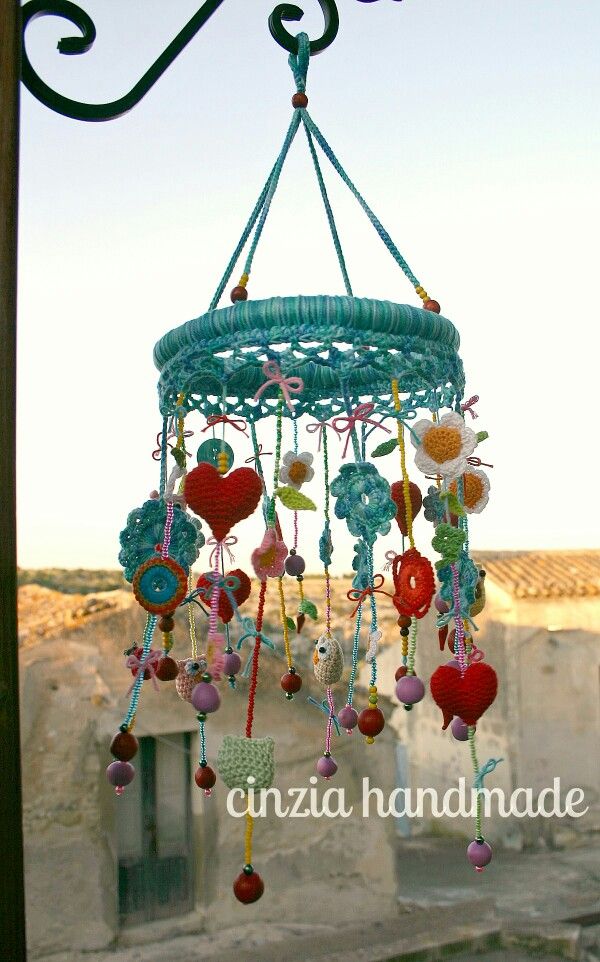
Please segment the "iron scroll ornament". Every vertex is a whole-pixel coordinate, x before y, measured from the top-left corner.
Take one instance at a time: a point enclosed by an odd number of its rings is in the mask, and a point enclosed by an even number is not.
[[[76,55],[88,52],[96,38],[96,29],[93,20],[82,8],[70,0],[29,0],[21,7],[22,25],[22,80],[29,91],[43,104],[56,112],[73,119],[93,122],[110,120],[121,116],[136,106],[225,0],[206,0],[193,16],[128,93],[118,99],[108,103],[94,104],[81,103],[59,94],[47,85],[36,72],[27,56],[25,38],[27,27],[32,20],[44,16],[58,16],[68,21],[79,29],[81,36],[64,37],[58,43],[59,52],[66,55]],[[304,14],[301,8],[293,4],[282,3],[275,8],[269,19],[269,29],[274,39],[288,51],[296,52],[298,40],[284,28],[284,21],[300,21]],[[339,16],[335,0],[318,0],[324,19],[323,35],[310,43],[310,55],[315,55],[328,47],[336,37],[339,26]],[[375,0],[360,0],[360,2],[375,2]]]

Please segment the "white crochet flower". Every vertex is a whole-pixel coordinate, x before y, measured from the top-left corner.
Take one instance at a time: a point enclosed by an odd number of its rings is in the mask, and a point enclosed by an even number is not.
[[[313,456],[310,452],[295,453],[289,450],[283,457],[279,475],[281,482],[291,486],[297,490],[301,489],[302,484],[311,480],[314,476],[314,470],[311,465],[313,461]]]
[[[488,476],[483,471],[475,469],[469,469],[462,475],[463,485],[463,505],[467,514],[477,514],[481,512],[487,504],[489,499],[490,483]],[[453,480],[449,486],[450,490],[453,494],[457,494],[458,490],[458,480]]]
[[[436,423],[426,419],[417,421],[412,428],[411,439],[417,450],[415,456],[415,464],[425,474],[439,475],[446,479],[457,478],[468,469],[467,459],[473,452],[477,444],[477,435],[467,426],[461,414],[452,412],[445,415]],[[420,441],[420,445],[415,439],[414,434]]]

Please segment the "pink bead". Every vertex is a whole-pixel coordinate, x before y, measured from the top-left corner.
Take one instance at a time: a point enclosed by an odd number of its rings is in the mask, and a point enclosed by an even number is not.
[[[236,675],[240,671],[241,665],[241,658],[237,652],[232,652],[224,655],[223,674],[226,676]]]
[[[467,856],[472,865],[479,871],[480,871],[492,861],[492,851],[491,847],[487,842],[474,840],[469,845],[467,849]]]
[[[321,756],[318,761],[316,766],[318,774],[327,779],[329,778],[337,772],[337,765],[334,759],[330,756]]]
[[[456,740],[463,742],[468,740],[468,727],[464,721],[457,716],[453,720],[451,724],[451,730],[452,734]]]
[[[352,706],[346,704],[339,712],[337,717],[340,725],[349,731],[356,727],[358,719],[358,714]]]
[[[133,766],[130,762],[115,760],[106,768],[106,775],[110,784],[116,787],[123,787],[131,783],[135,775],[135,770]]]
[[[437,611],[443,614],[448,612],[450,607],[448,603],[444,600],[437,593],[434,599],[434,604]]]
[[[405,675],[397,682],[395,690],[397,698],[404,704],[414,704],[420,702],[424,696],[425,692],[425,688],[423,683],[416,675]]]
[[[220,696],[216,687],[212,683],[202,681],[193,688],[191,696],[191,703],[198,712],[211,713],[216,711],[220,705]]]

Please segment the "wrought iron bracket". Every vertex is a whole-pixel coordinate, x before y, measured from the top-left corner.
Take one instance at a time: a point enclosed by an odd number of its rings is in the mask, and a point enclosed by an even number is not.
[[[78,55],[89,51],[96,38],[96,30],[93,20],[80,6],[70,0],[28,0],[21,8],[22,30],[22,81],[35,98],[54,111],[73,119],[93,122],[110,120],[122,116],[140,101],[225,0],[206,0],[193,16],[128,93],[114,101],[97,104],[82,103],[64,96],[47,85],[34,69],[27,55],[25,39],[27,27],[32,20],[44,16],[59,16],[79,29],[81,36],[66,36],[57,42],[59,52],[66,55]],[[302,8],[290,3],[281,3],[273,11],[268,21],[271,34],[276,41],[288,51],[297,52],[297,38],[284,27],[284,21],[300,21],[304,15]],[[316,55],[332,44],[339,30],[339,16],[335,0],[318,0],[324,19],[324,30],[322,36],[310,42],[310,55]],[[377,0],[359,0],[364,3]]]

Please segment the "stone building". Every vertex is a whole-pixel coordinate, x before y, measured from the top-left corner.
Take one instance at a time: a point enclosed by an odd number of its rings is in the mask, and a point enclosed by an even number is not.
[[[89,950],[185,932],[215,932],[241,919],[230,887],[243,862],[243,822],[227,815],[223,786],[206,800],[192,781],[198,755],[195,713],[167,683],[157,692],[145,681],[136,730],[142,749],[134,761],[139,773],[122,798],[117,798],[104,777],[110,739],[124,716],[130,679],[121,653],[141,636],[142,614],[129,593],[121,590],[74,597],[31,585],[20,589],[23,778],[29,947],[31,956],[66,950]],[[600,552],[537,552],[533,553],[480,553],[478,560],[487,570],[485,611],[478,617],[477,643],[500,676],[499,695],[478,726],[480,764],[491,757],[504,759],[486,781],[487,788],[531,786],[537,792],[560,776],[563,789],[582,787],[591,812],[577,824],[564,819],[489,819],[485,832],[494,845],[562,845],[577,841],[597,816],[599,791]],[[361,789],[364,776],[387,796],[394,787],[431,787],[443,794],[462,775],[472,781],[468,747],[441,730],[441,713],[428,696],[408,714],[393,698],[394,672],[400,660],[395,609],[384,600],[379,615],[385,641],[379,659],[380,704],[389,723],[371,747],[359,735],[335,737],[334,751],[339,767],[335,780],[318,787],[343,786],[351,818],[257,819],[254,864],[266,882],[265,896],[255,905],[243,909],[242,921],[296,926],[356,923],[357,905],[365,922],[395,913],[398,895],[406,907],[412,888],[396,857],[404,836],[421,830],[473,836],[472,820],[362,818]],[[255,734],[276,736],[276,784],[281,790],[308,785],[323,747],[325,716],[300,696],[287,703],[278,684],[286,662],[264,650],[258,695]],[[221,707],[208,724],[208,758],[213,763],[223,734],[242,733],[247,685],[242,679],[239,692],[223,691]],[[416,668],[424,680],[451,655],[440,652],[432,613],[421,624]],[[334,631],[350,651],[351,626],[345,581],[333,585]],[[309,661],[313,638],[308,627],[294,642],[305,681],[302,694],[323,698],[313,682]],[[266,619],[266,634],[279,641],[275,595],[272,591]],[[186,657],[185,617],[176,629],[176,655]],[[463,843],[457,840],[456,861],[466,868]],[[357,694],[358,708],[366,703],[364,684]]]
[[[491,817],[486,826],[490,838],[508,845],[562,845],[600,826],[600,551],[539,551],[531,552],[479,552],[476,560],[486,571],[486,607],[476,620],[479,630],[473,637],[499,676],[499,694],[478,725],[479,765],[491,758],[503,760],[484,782],[487,788],[501,787],[509,796],[518,787],[532,788],[535,796],[559,776],[563,798],[571,787],[583,788],[589,812],[583,819],[506,818]],[[397,706],[391,720],[398,734],[403,759],[399,780],[412,787],[432,786],[442,793],[463,774],[470,788],[473,779],[468,744],[456,742],[449,731],[442,731],[442,714],[429,696],[409,713]],[[417,673],[427,680],[437,666],[452,657],[450,651],[439,652],[434,613],[430,611],[420,628]],[[387,647],[380,659],[381,688],[391,696],[398,652],[396,647]],[[435,822],[435,829],[473,833],[471,821],[450,819]]]
[[[359,737],[336,736],[335,753],[347,804],[358,808],[351,818],[256,819],[254,864],[266,883],[265,896],[255,905],[241,908],[234,898],[231,884],[243,865],[244,821],[231,818],[225,810],[225,787],[218,784],[206,800],[192,779],[198,757],[195,711],[166,683],[156,693],[150,681],[144,683],[136,730],[142,748],[134,760],[138,776],[119,799],[105,779],[110,740],[125,715],[131,678],[121,653],[142,635],[143,613],[126,590],[83,596],[64,595],[32,584],[20,589],[23,781],[29,952],[32,957],[68,950],[86,951],[169,934],[218,930],[243,921],[294,924],[295,930],[354,919],[357,904],[365,921],[396,912],[395,837],[393,821],[360,817],[360,794],[364,775],[388,794],[394,786],[394,733],[386,728],[373,747]],[[300,696],[286,702],[278,682],[286,663],[264,648],[256,709],[255,736],[275,735],[276,783],[285,795],[288,787],[308,787],[323,746],[326,716]],[[213,764],[223,734],[243,732],[247,684],[242,679],[239,692],[223,689],[221,707],[207,725],[209,762]],[[308,631],[298,639],[297,664],[305,663],[303,693],[322,700],[309,665],[314,639]],[[348,602],[341,590],[334,600],[335,625],[348,644]],[[278,642],[276,592],[272,592],[265,631]],[[176,631],[175,655],[186,657],[185,617]]]

